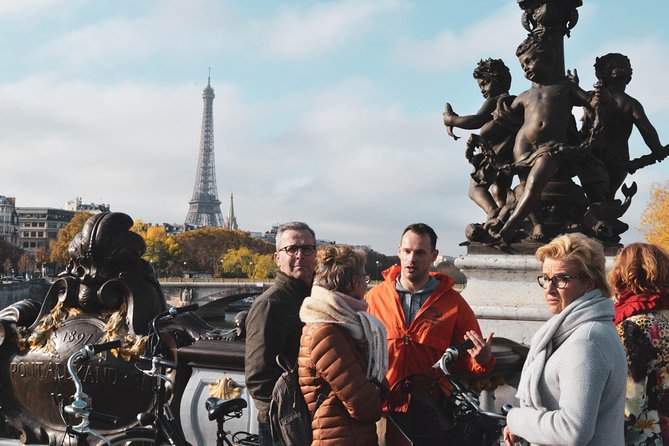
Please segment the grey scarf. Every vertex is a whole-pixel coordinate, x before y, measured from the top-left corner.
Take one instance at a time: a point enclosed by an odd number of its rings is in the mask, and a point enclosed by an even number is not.
[[[538,390],[538,384],[543,374],[546,362],[553,352],[577,329],[583,324],[593,321],[612,321],[615,314],[613,302],[606,297],[599,288],[586,293],[575,300],[558,314],[551,317],[533,336],[530,349],[523,368],[516,396],[520,401],[522,406],[545,410],[541,402]]]

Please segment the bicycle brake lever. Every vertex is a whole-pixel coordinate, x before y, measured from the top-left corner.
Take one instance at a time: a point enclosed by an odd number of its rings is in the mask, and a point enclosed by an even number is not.
[[[111,442],[106,438],[97,432],[89,428],[88,428],[84,431],[89,435],[91,435],[105,443],[108,446],[112,446]]]
[[[173,385],[173,380],[172,382],[171,378],[166,375],[155,373],[153,376],[157,377],[162,380],[163,380],[171,385]]]

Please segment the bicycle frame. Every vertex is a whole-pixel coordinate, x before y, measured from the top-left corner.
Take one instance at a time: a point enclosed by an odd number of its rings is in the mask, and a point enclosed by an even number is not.
[[[77,445],[87,446],[89,444],[86,439],[90,435],[104,442],[105,444],[110,445],[109,441],[102,435],[90,428],[90,419],[96,419],[101,421],[105,421],[115,424],[120,420],[114,416],[92,412],[91,397],[84,392],[82,383],[75,368],[75,363],[84,360],[89,360],[98,353],[121,347],[121,341],[118,340],[101,344],[88,344],[81,349],[75,352],[68,358],[67,365],[67,369],[75,386],[75,391],[70,404],[66,405],[61,400],[59,406],[61,417],[66,425],[66,435],[73,435],[77,437]],[[76,420],[80,420],[79,424],[73,425],[66,420],[66,414],[71,416]]]
[[[172,384],[172,380],[167,374],[167,369],[176,369],[177,363],[165,359],[160,355],[159,348],[161,344],[159,329],[160,324],[170,320],[183,312],[196,310],[197,304],[176,308],[172,308],[165,312],[159,314],[151,321],[149,335],[149,345],[147,350],[151,353],[147,356],[141,356],[140,359],[151,362],[151,369],[136,368],[148,376],[156,379],[156,385],[154,386],[155,400],[152,413],[142,413],[137,416],[141,426],[153,425],[155,437],[155,444],[162,444],[166,442],[173,446],[190,446],[179,426],[169,404],[167,393],[167,384]]]
[[[205,409],[207,410],[209,421],[217,421],[217,433],[216,446],[232,446],[236,445],[243,446],[257,446],[259,443],[257,435],[246,432],[237,432],[233,434],[225,430],[224,426],[225,422],[231,419],[241,417],[243,409],[247,407],[247,403],[245,399],[241,398],[235,398],[227,400],[214,397],[210,397],[205,402]],[[227,436],[232,434],[232,442]],[[245,438],[237,438],[243,434]]]

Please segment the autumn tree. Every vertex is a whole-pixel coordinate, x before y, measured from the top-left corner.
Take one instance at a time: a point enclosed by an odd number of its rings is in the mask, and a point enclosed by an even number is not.
[[[133,226],[129,230],[143,236],[144,237],[149,227],[151,227],[149,224],[145,223],[140,219],[137,219],[133,221]]]
[[[656,244],[668,250],[669,250],[669,182],[664,187],[655,182],[651,188],[650,199],[641,217],[640,232],[644,235],[645,239],[648,243]]]
[[[82,229],[86,222],[93,214],[86,212],[77,212],[69,223],[61,229],[56,240],[50,240],[50,261],[56,263],[61,266],[65,266],[69,260],[68,248],[71,241]]]
[[[13,269],[13,264],[10,258],[5,258],[5,259],[3,263],[3,271],[5,275],[11,275],[14,268]]]
[[[18,271],[18,267],[21,256],[26,252],[19,247],[11,243],[7,242],[3,240],[0,240],[0,261],[2,261],[2,272],[8,275],[12,273],[12,270]]]
[[[272,254],[259,254],[252,251],[246,247],[240,247],[242,248],[230,250],[224,255],[222,264],[223,264],[222,272],[224,277],[264,279],[274,277],[276,269]]]
[[[223,257],[223,272],[226,277],[234,277],[241,278],[245,277],[250,278],[254,277],[255,254],[248,247],[242,247],[241,248],[228,250],[226,254]]]
[[[18,266],[18,271],[20,274],[25,276],[29,271],[33,272],[35,265],[35,261],[33,256],[28,252],[24,252],[19,259]]]
[[[254,271],[254,278],[263,279],[272,278],[276,276],[277,267],[272,254],[259,254],[255,256]]]
[[[33,255],[35,260],[39,266],[49,261],[49,253],[44,247],[40,246],[33,251]]]
[[[175,275],[179,270],[179,265],[181,256],[181,252],[174,238],[166,234],[165,228],[161,226],[149,226],[142,235],[146,244],[146,251],[143,258],[152,264],[159,276],[162,274],[166,276],[171,275]]]
[[[212,272],[219,268],[220,262],[229,250],[233,250],[245,247],[254,253],[261,254],[268,254],[274,252],[274,245],[252,237],[248,233],[241,231],[235,231],[222,228],[203,228],[178,234],[173,237],[182,253],[182,261],[186,262],[188,270]]]

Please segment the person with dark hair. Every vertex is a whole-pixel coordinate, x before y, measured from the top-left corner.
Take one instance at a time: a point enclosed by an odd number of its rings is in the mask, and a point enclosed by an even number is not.
[[[669,443],[669,254],[658,245],[635,242],[622,249],[617,256],[608,277],[615,301],[615,324],[626,352],[628,368],[625,413],[625,445],[665,445]]]
[[[260,446],[274,445],[271,435],[268,414],[273,388],[282,371],[275,359],[278,354],[282,354],[292,364],[296,363],[299,347],[299,341],[303,324],[299,319],[299,310],[303,300],[310,292],[316,264],[316,240],[314,231],[304,222],[292,222],[280,226],[277,231],[274,259],[278,269],[274,284],[254,301],[246,320],[245,367],[245,379],[247,388],[258,410],[258,418]]]
[[[408,225],[403,232],[398,249],[400,265],[395,265],[383,272],[384,281],[368,292],[366,298],[369,305],[368,312],[382,321],[387,330],[389,357],[389,368],[386,376],[391,387],[390,399],[394,403],[385,407],[402,426],[406,433],[414,437],[420,433],[411,417],[412,409],[409,397],[397,384],[410,375],[433,375],[432,367],[448,347],[470,339],[475,345],[456,361],[454,370],[480,375],[489,372],[496,362],[492,352],[492,332],[483,340],[478,322],[472,310],[462,296],[453,289],[454,281],[446,275],[429,271],[438,254],[436,247],[437,235],[431,227],[422,223]]]
[[[366,291],[370,276],[365,273],[365,252],[345,245],[326,245],[318,249],[316,273],[310,296],[305,299],[300,310],[300,318],[305,324],[302,334],[298,359],[298,370],[300,386],[312,416],[313,445],[329,445],[338,444],[368,446],[377,445],[376,421],[380,420],[382,404],[381,389],[385,387],[384,379],[388,364],[388,357],[385,328],[380,321],[366,312],[367,305],[363,298]]]
[[[504,430],[504,439],[507,446],[513,446],[521,438],[533,445],[593,445],[622,446],[624,442],[623,426],[627,367],[624,352],[613,323],[614,311],[605,274],[605,254],[601,243],[580,233],[560,235],[536,251],[536,257],[542,264],[542,272],[537,278],[552,317],[538,329],[533,338],[521,375],[516,396],[521,403],[507,413],[507,424]]]

